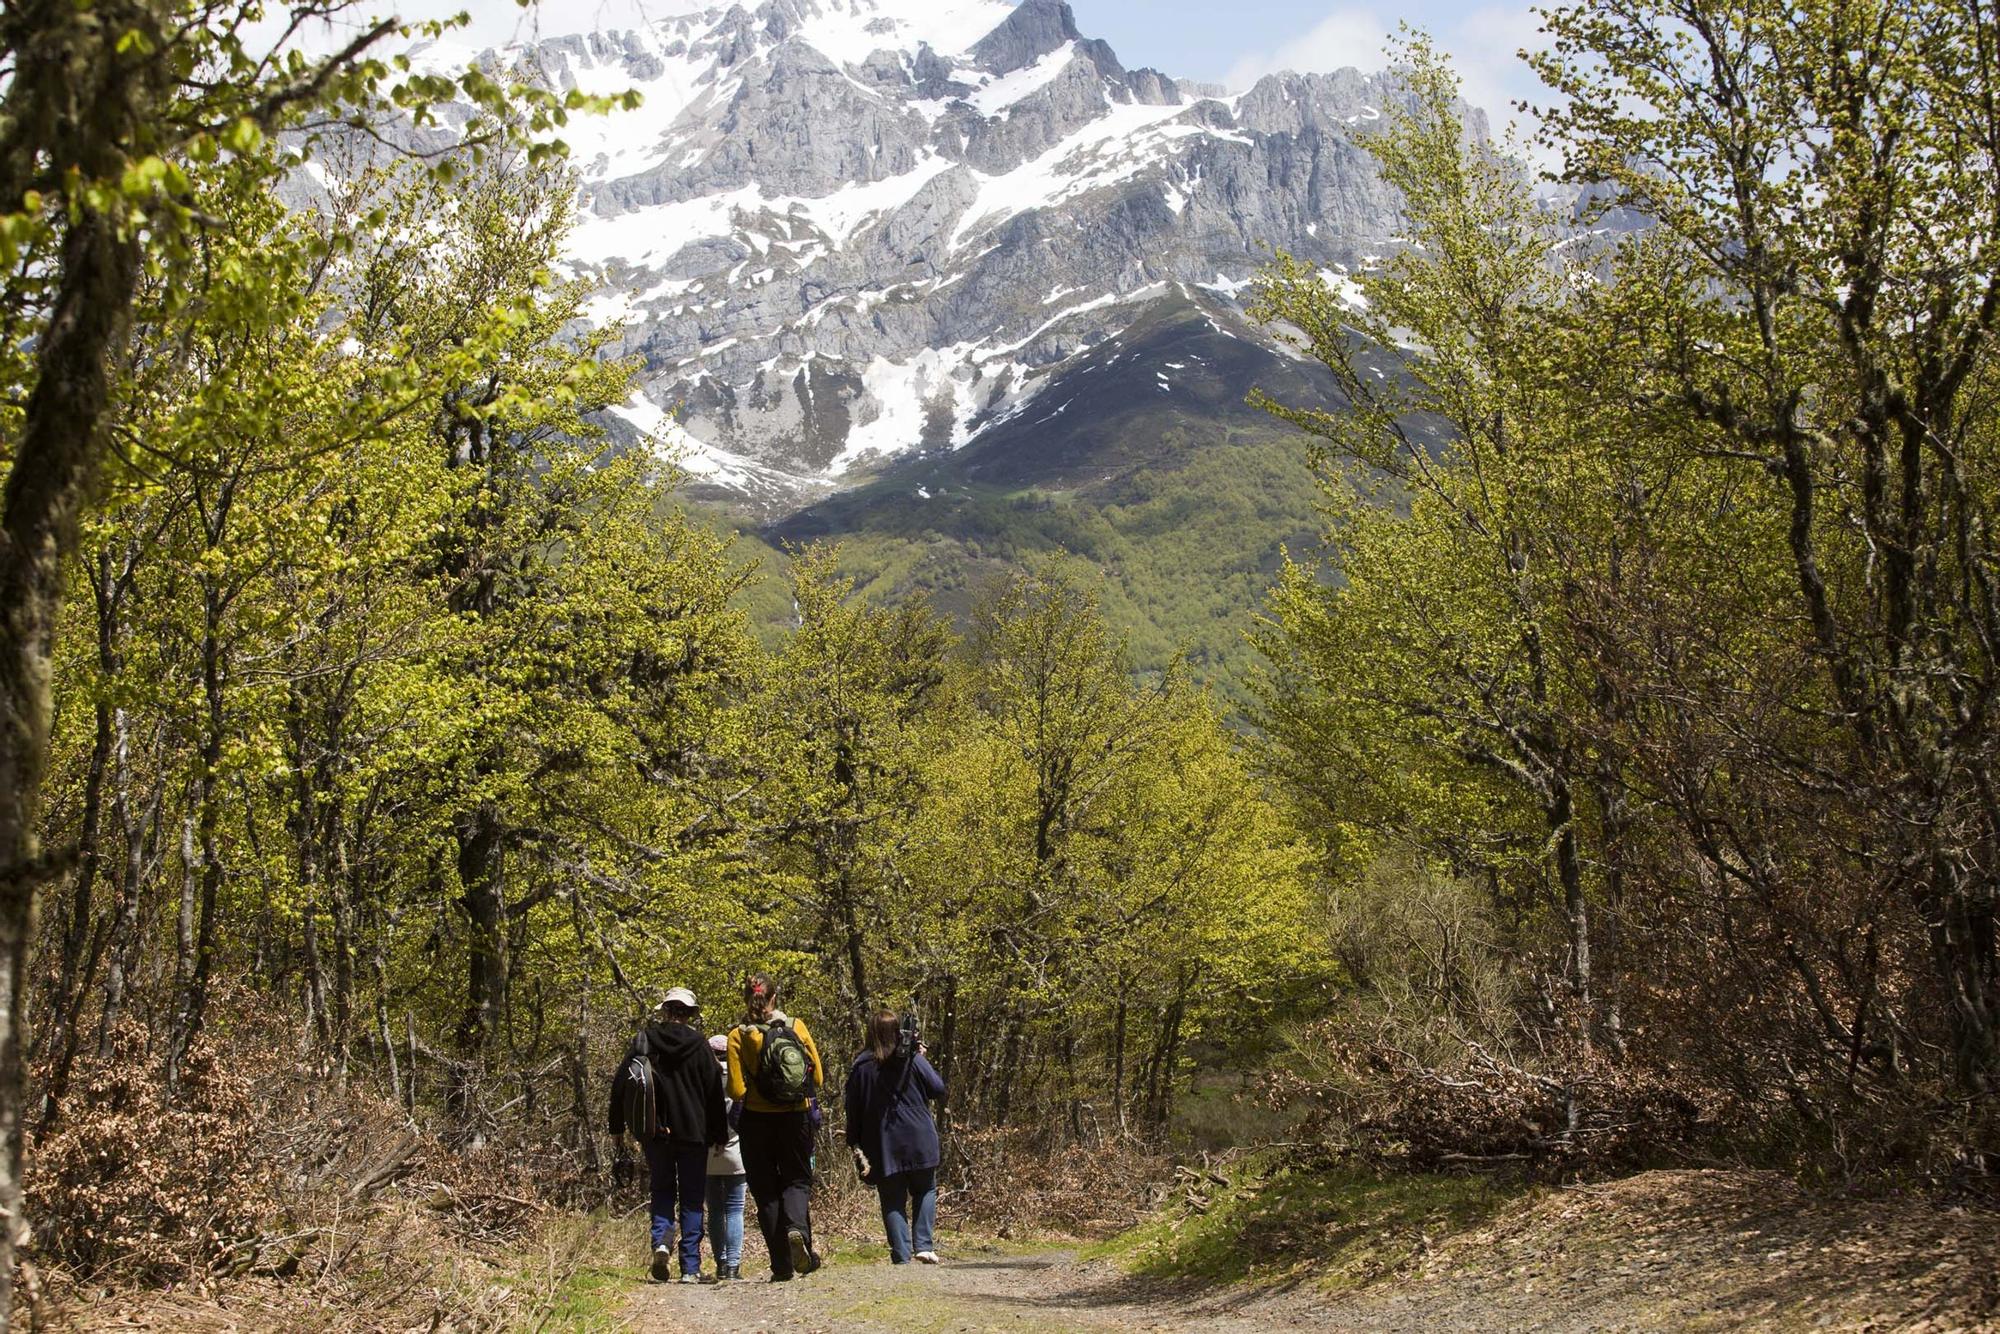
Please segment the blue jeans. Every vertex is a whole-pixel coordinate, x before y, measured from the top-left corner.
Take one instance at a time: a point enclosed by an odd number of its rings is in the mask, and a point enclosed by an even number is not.
[[[712,1175],[707,1178],[707,1193],[708,1223],[711,1252],[718,1266],[733,1267],[741,1264],[747,1182],[747,1175],[738,1174],[729,1176]]]
[[[892,1262],[908,1264],[914,1252],[934,1251],[937,1167],[908,1170],[883,1179],[877,1186]],[[912,1212],[914,1216],[914,1245],[912,1235]]]
[[[675,1212],[678,1203],[679,1257],[682,1273],[699,1273],[704,1219],[707,1150],[705,1146],[682,1147],[663,1139],[654,1139],[643,1144],[650,1170],[651,1200],[651,1244],[656,1250],[675,1234]]]

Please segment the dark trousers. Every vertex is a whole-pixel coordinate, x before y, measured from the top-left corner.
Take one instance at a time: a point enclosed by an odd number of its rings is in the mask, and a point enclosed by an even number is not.
[[[768,1247],[774,1274],[787,1277],[794,1271],[785,1233],[791,1228],[799,1228],[811,1250],[810,1197],[812,1181],[812,1131],[806,1111],[771,1113],[743,1110],[738,1132],[749,1189],[755,1202],[759,1228]]]
[[[682,1146],[660,1138],[644,1143],[650,1174],[651,1212],[651,1243],[657,1249],[678,1234],[681,1273],[699,1273],[700,1251],[703,1234],[707,1151],[705,1145]]]

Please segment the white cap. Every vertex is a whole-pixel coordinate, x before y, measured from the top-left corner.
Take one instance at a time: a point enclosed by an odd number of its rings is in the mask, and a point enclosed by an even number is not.
[[[691,1010],[699,1009],[694,993],[690,989],[683,987],[675,987],[666,992],[661,1002],[662,1007],[677,1004]]]

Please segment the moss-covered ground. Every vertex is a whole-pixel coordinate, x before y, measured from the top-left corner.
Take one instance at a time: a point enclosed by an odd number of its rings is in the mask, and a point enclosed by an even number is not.
[[[1143,1277],[1203,1284],[1305,1280],[1330,1291],[1357,1286],[1396,1269],[1443,1238],[1479,1224],[1527,1193],[1524,1187],[1496,1178],[1383,1172],[1355,1166],[1304,1167],[1269,1158],[1243,1163],[1225,1174],[1206,1174],[1189,1179],[1174,1205],[1156,1219],[1092,1249],[1087,1256],[1112,1260]]]

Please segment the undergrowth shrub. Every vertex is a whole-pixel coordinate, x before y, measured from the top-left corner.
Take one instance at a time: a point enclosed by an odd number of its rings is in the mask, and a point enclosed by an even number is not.
[[[32,1328],[93,1328],[113,1314],[93,1305],[100,1294],[145,1305],[148,1328],[204,1327],[221,1297],[249,1327],[295,1329],[411,1328],[504,1329],[551,1301],[590,1257],[560,1235],[563,1226],[610,1202],[602,1177],[552,1128],[570,1123],[569,1108],[544,1106],[540,1116],[498,1118],[479,1144],[462,1144],[421,1107],[414,1117],[364,1073],[343,1081],[305,1056],[300,1034],[253,1003],[226,996],[211,1008],[209,1029],[191,1046],[176,1097],[167,1096],[159,1062],[136,1023],[116,1032],[108,1058],[78,1060],[59,1115],[30,1147],[26,1190],[35,1232],[24,1270]],[[523,1273],[521,1255],[541,1253],[544,1262]]]
[[[155,1065],[146,1059],[144,1032],[129,1024],[114,1034],[108,1058],[79,1061],[63,1116],[33,1148],[26,1182],[27,1203],[37,1223],[36,1256],[90,1276],[113,1270],[137,1282],[174,1282],[224,1263],[267,1230],[283,1209],[277,1164],[270,1156],[254,1052],[238,1052],[225,1061],[212,1041],[200,1037],[188,1048],[178,1097],[169,1101]]]
[[[1677,1080],[1612,1049],[1605,1035],[1587,1033],[1585,1021],[1533,964],[1540,955],[1533,922],[1506,921],[1487,889],[1407,859],[1383,858],[1330,905],[1329,930],[1351,986],[1331,1012],[1294,1030],[1263,1084],[1266,1104],[1297,1116],[1302,1134],[1374,1160],[1421,1168],[1518,1163],[1549,1174],[1636,1168],[1689,1144],[1715,1124],[1720,1103],[1692,1080]]]
[[[946,1142],[947,1160],[940,1175],[940,1208],[954,1225],[990,1230],[1005,1238],[1051,1232],[1091,1235],[1107,1234],[1140,1220],[1160,1196],[1160,1186],[1172,1176],[1173,1164],[1164,1156],[1136,1142],[1110,1141],[1095,1148],[1072,1144],[1051,1153],[1031,1129],[955,1131]]]

